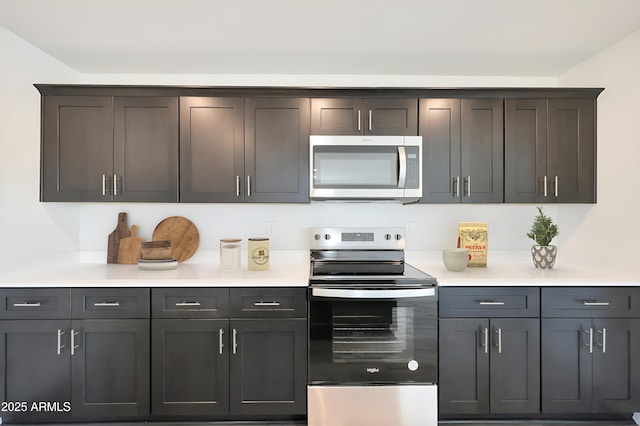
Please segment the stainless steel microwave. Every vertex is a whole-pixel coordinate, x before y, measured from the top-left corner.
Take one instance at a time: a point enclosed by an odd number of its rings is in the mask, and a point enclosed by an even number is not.
[[[381,201],[415,202],[422,197],[422,136],[327,136],[311,135],[310,140],[310,196],[312,200]]]

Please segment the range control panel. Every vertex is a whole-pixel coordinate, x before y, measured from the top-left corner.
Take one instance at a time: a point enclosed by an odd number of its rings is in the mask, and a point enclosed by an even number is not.
[[[315,250],[331,249],[333,250],[340,249],[387,250],[403,250],[405,246],[404,228],[398,227],[378,227],[374,228],[310,228],[310,249]]]

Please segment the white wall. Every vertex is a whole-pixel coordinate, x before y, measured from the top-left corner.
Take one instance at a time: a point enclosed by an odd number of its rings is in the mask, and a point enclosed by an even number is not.
[[[201,232],[201,248],[214,249],[219,238],[229,236],[247,237],[265,235],[268,221],[276,223],[271,245],[277,249],[306,249],[308,226],[394,225],[414,224],[414,234],[409,237],[409,248],[434,249],[454,245],[458,221],[485,221],[490,223],[490,249],[526,249],[531,245],[525,234],[535,213],[534,205],[418,205],[408,206],[376,204],[251,205],[233,204],[220,205],[166,204],[38,203],[39,157],[39,96],[32,83],[69,83],[268,86],[486,87],[550,87],[558,85],[558,78],[524,77],[425,76],[281,75],[161,75],[77,74],[11,34],[0,28],[0,47],[3,53],[0,106],[4,124],[0,128],[0,142],[4,150],[0,160],[0,222],[5,244],[0,244],[0,261],[29,256],[75,250],[106,250],[107,235],[115,228],[118,211],[129,213],[129,225],[138,224],[142,238],[150,238],[154,227],[163,218],[172,215],[183,215],[193,220]],[[592,234],[598,235],[596,241],[615,242],[621,250],[632,248],[631,238],[617,240],[612,234],[622,234],[623,224],[615,218],[621,209],[617,194],[626,190],[617,189],[610,193],[610,187],[618,172],[619,159],[613,156],[610,150],[604,149],[599,165],[599,205],[546,205],[545,210],[557,219],[561,232],[556,242],[563,250],[584,254],[591,250]],[[599,107],[600,117],[614,116],[620,108],[632,104],[624,89],[617,97],[609,87],[615,76],[601,77],[585,64],[562,78],[561,86],[604,86],[607,98]],[[630,127],[633,120],[629,120],[622,137],[611,132],[610,117],[599,131],[599,145],[630,143],[635,134]],[[638,49],[637,42],[617,49],[623,50],[610,59],[623,61]],[[629,186],[626,191],[629,203],[635,203]],[[583,66],[589,78],[579,82]]]

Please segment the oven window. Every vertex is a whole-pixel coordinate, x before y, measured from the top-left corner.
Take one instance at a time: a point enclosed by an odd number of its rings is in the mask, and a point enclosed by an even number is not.
[[[314,186],[318,188],[327,187],[397,187],[398,181],[398,156],[397,147],[372,147],[345,146],[341,147],[316,147],[314,153],[313,176]]]
[[[399,307],[392,303],[356,306],[350,305],[339,305],[334,307],[332,318],[332,350],[333,362],[340,363],[359,362],[373,360],[380,362],[395,362],[413,358],[413,344],[414,338],[413,309],[408,307]]]

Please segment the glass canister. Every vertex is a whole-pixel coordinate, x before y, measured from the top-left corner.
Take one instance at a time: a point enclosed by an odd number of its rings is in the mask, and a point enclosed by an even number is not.
[[[235,238],[226,238],[224,239],[220,239],[220,269],[226,271],[239,271],[241,268],[241,239]]]
[[[248,243],[248,270],[269,270],[269,238],[249,238]]]

